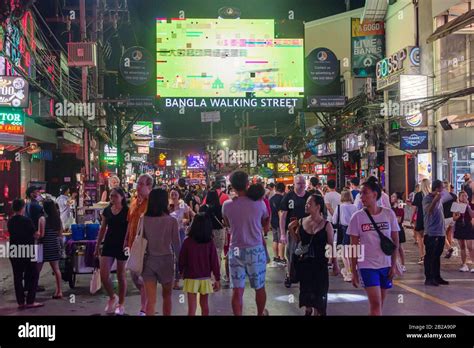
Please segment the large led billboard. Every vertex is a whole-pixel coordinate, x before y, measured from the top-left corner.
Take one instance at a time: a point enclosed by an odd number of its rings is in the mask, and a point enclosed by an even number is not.
[[[156,23],[157,67],[157,95],[167,107],[294,107],[304,96],[304,37],[291,37],[291,31],[285,30],[285,26],[274,20],[226,19],[169,19],[157,18]]]

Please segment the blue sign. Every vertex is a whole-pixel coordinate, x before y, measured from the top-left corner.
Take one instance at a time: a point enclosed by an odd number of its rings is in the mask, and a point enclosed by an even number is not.
[[[400,131],[400,150],[428,150],[428,131]]]
[[[339,75],[339,62],[335,54],[330,50],[326,48],[317,48],[310,53],[306,60],[307,73],[311,81],[315,84],[325,86],[330,84],[334,82]]]

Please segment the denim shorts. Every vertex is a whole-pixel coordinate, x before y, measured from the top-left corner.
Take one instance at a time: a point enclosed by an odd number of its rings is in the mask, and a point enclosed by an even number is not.
[[[280,236],[281,238],[280,228],[278,228],[272,227],[272,231],[273,241],[275,243],[280,243]]]
[[[392,281],[388,278],[390,267],[385,268],[375,269],[360,269],[359,274],[361,281],[361,283],[364,288],[378,286],[384,289],[388,289],[392,288]]]
[[[230,284],[231,288],[245,288],[246,276],[248,276],[251,288],[256,289],[260,289],[265,286],[266,268],[266,262],[267,262],[265,250],[263,245],[254,247],[244,248],[229,247],[229,255]]]

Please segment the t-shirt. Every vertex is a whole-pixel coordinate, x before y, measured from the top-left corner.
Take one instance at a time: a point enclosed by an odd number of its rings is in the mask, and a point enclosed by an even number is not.
[[[287,215],[285,228],[287,231],[290,220],[295,217],[299,220],[309,215],[305,211],[305,207],[307,200],[311,194],[308,192],[306,190],[304,196],[300,197],[293,191],[291,191],[285,195],[281,201],[280,210],[289,212]]]
[[[330,191],[329,193],[328,191],[324,197],[324,201],[326,205],[330,205],[334,211],[340,203],[341,201],[341,196],[338,192],[334,191]],[[327,213],[327,221],[333,222],[332,221],[332,216],[331,211],[330,213],[328,208]]]
[[[473,192],[471,184],[472,182],[470,181],[468,182],[467,182],[462,186],[463,190],[467,193],[468,197],[468,201],[470,204],[472,200]]]
[[[354,189],[352,190],[351,191],[351,195],[352,193],[353,200],[355,200],[360,191],[359,189]]]
[[[413,201],[413,205],[416,206],[417,210],[417,215],[416,217],[417,221],[423,221],[423,198],[424,196],[422,192],[419,192],[415,194]]]
[[[339,213],[340,211],[340,214],[339,223],[344,226],[348,226],[351,218],[352,216],[357,210],[354,204],[346,202],[340,204],[338,208],[336,208],[331,222],[336,225],[338,221]]]
[[[382,250],[380,244],[380,238],[375,228],[369,218],[365,210],[359,210],[354,213],[350,221],[347,231],[347,235],[357,236],[360,238],[361,252],[364,256],[358,259],[358,265],[359,269],[377,269],[391,267],[391,256],[386,255]],[[382,234],[391,239],[391,232],[400,230],[395,214],[391,209],[381,208],[381,213],[372,216]]]
[[[42,206],[37,203],[36,201],[31,201],[33,202],[28,203],[25,208],[25,216],[29,217],[32,221],[34,225],[36,230],[38,230],[38,226],[40,217],[45,215]]]
[[[71,207],[69,203],[69,197],[65,195],[61,195],[56,199],[56,203],[58,204],[60,215],[61,220],[63,224],[63,226],[66,226],[71,216],[72,210],[71,212]]]
[[[449,193],[452,199],[448,200],[447,202],[443,203],[443,208],[444,218],[446,219],[451,218],[453,217],[453,213],[451,212],[451,208],[453,204],[453,203],[457,201],[457,196],[451,192]]]
[[[121,211],[117,215],[113,214],[111,206],[109,206],[103,210],[103,215],[106,219],[107,225],[107,231],[104,240],[104,245],[113,248],[123,248],[125,238],[127,230],[128,225],[127,218],[129,207],[123,207]]]
[[[281,202],[283,198],[283,194],[275,194],[269,201],[271,209],[271,226],[274,228],[279,228],[279,215],[278,213],[280,209]]]
[[[230,243],[230,247],[247,248],[258,246],[263,244],[262,236],[263,232],[262,223],[262,219],[269,217],[267,208],[262,200],[254,201],[245,196],[241,196],[233,200],[226,201],[222,208],[222,214],[228,221],[230,225],[230,230],[231,236]]]
[[[434,208],[431,214],[429,214],[429,208],[434,199],[434,194],[429,194],[424,197],[422,203],[423,207],[424,219],[424,229],[425,233],[429,236],[445,236],[445,230],[443,208],[443,204],[441,198],[437,204]]]
[[[173,212],[170,213],[170,217],[171,216],[177,219],[179,225],[179,229],[183,229],[184,227],[183,218],[184,220],[184,214],[190,211],[190,210],[189,206],[184,203],[183,201],[179,201],[179,205],[177,210],[176,208]]]
[[[15,215],[8,220],[7,226],[10,236],[10,245],[34,245],[34,234],[36,230],[31,219],[25,216]]]

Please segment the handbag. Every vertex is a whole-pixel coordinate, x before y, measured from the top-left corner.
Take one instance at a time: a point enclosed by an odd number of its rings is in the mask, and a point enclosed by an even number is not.
[[[144,258],[148,243],[148,241],[144,238],[143,234],[144,228],[144,219],[143,215],[140,219],[137,234],[130,250],[129,257],[127,261],[126,268],[127,269],[136,274],[141,275],[143,268]]]
[[[90,294],[94,295],[95,293],[101,289],[101,283],[100,270],[97,268],[95,268],[93,272],[92,278],[90,282]]]
[[[388,256],[392,256],[396,248],[395,244],[393,243],[391,239],[387,237],[382,233],[380,231],[376,223],[371,215],[367,209],[364,209],[364,210],[369,218],[379,236],[380,240],[380,245],[383,252]]]
[[[312,257],[309,252],[310,251],[310,247],[312,243],[314,236],[313,234],[312,236],[309,243],[307,244],[302,244],[302,241],[300,241],[297,245],[296,250],[295,248],[294,254],[299,257],[300,260],[304,260],[308,258]],[[301,226],[302,224],[302,219],[301,221]]]

